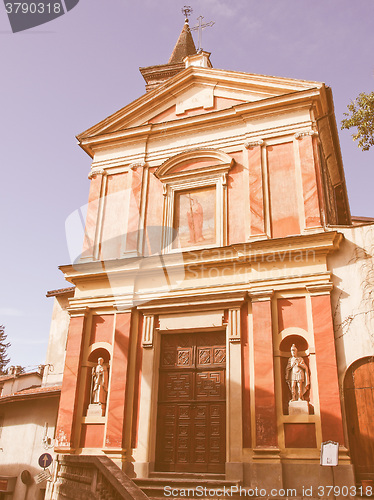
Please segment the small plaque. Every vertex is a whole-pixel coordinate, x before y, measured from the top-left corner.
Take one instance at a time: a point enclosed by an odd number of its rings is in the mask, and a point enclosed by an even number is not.
[[[48,468],[47,468],[35,476],[34,477],[35,483],[38,484],[44,481],[51,479],[51,474]]]
[[[338,464],[338,459],[339,443],[331,441],[328,441],[321,444],[321,450],[320,465],[325,466],[337,466]]]

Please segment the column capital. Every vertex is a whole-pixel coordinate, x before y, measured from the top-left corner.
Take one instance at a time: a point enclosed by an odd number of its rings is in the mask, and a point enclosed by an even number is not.
[[[324,295],[329,295],[333,288],[333,283],[329,282],[328,283],[306,286],[306,289],[309,294],[313,296]]]
[[[234,308],[228,310],[228,319],[227,330],[229,342],[241,342],[240,315],[240,307]]]
[[[89,174],[88,175],[88,179],[90,179],[94,178],[98,175],[103,175],[103,176],[107,175],[107,173],[105,169],[101,168],[93,168]]]
[[[144,315],[143,319],[142,340],[142,347],[145,348],[153,348],[154,330],[154,325],[155,321],[154,315]]]
[[[246,149],[252,148],[258,146],[264,146],[265,144],[264,140],[260,139],[256,140],[253,141],[249,140],[248,140],[244,142],[244,145]]]
[[[257,302],[270,301],[274,294],[274,290],[261,290],[257,291],[249,292],[249,295],[252,301],[253,302]]]
[[[90,309],[89,307],[85,306],[82,307],[72,308],[71,307],[67,308],[67,310],[71,318],[84,317],[86,317]]]
[[[146,162],[142,161],[137,161],[139,162],[134,162],[129,165],[129,167],[132,171],[133,170],[139,167],[144,167],[146,166]]]
[[[305,137],[309,136],[313,137],[314,136],[318,136],[318,132],[313,130],[306,130],[308,131],[296,132],[294,136],[296,140],[301,140]]]

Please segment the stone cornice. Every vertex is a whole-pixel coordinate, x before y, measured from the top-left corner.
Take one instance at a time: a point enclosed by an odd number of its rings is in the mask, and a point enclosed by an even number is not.
[[[179,312],[185,309],[191,311],[192,307],[194,311],[204,310],[231,309],[239,308],[247,300],[247,291],[233,291],[230,293],[206,293],[203,295],[196,295],[182,296],[175,294],[170,295],[149,301],[138,306],[138,309],[142,311],[145,315]]]
[[[240,118],[247,116],[252,119],[266,112],[274,113],[274,109],[277,108],[277,114],[290,108],[301,105],[310,107],[311,100],[319,98],[319,89],[309,89],[291,93],[240,104],[225,109],[169,121],[161,123],[151,124],[125,128],[125,129],[88,137],[78,136],[80,142],[80,146],[92,157],[95,150],[109,144],[112,146],[124,141],[138,139],[146,139],[153,135],[164,134],[168,132],[173,132],[182,131],[187,128],[205,128],[208,126],[218,126],[219,122],[225,122],[226,126],[229,121],[235,122]]]
[[[138,257],[115,259],[103,262],[99,261],[88,262],[71,265],[59,266],[60,270],[64,273],[67,280],[75,284],[79,280],[88,280],[96,277],[122,274],[128,277],[141,274],[150,275],[159,273],[161,268],[167,268],[170,272],[185,267],[196,269],[200,267],[207,267],[211,265],[216,267],[239,263],[244,264],[256,263],[260,265],[268,263],[284,263],[298,257],[307,263],[308,258],[313,260],[316,255],[325,255],[338,249],[343,238],[342,234],[335,231],[324,232],[273,239],[258,240],[250,243],[235,244],[227,247],[191,250],[183,252],[173,252],[163,255],[161,260],[160,255],[151,256],[146,258]]]
[[[120,296],[113,296],[109,288],[107,295],[85,296],[70,300],[70,311],[81,311],[84,306],[89,311],[101,311],[109,313],[116,312],[129,312],[134,306],[146,314],[154,314],[179,312],[181,308],[197,311],[203,310],[232,309],[240,307],[247,296],[259,301],[269,300],[272,293],[283,292],[305,293],[308,289],[318,290],[317,294],[326,293],[321,291],[330,285],[331,276],[329,272],[315,273],[308,272],[295,276],[287,276],[272,278],[265,278],[254,279],[249,282],[245,280],[236,284],[226,284],[211,286],[200,286],[180,288],[175,290],[156,289],[152,292],[141,292]],[[87,282],[91,279],[87,277]]]

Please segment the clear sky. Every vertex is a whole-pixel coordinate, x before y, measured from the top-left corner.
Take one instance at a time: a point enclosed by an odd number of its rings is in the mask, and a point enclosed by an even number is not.
[[[11,363],[29,366],[44,362],[53,300],[45,297],[45,291],[68,286],[57,266],[69,263],[64,224],[69,214],[88,201],[90,158],[78,147],[75,136],[124,106],[144,93],[144,82],[138,70],[140,66],[166,63],[183,25],[182,6],[188,2],[194,9],[190,22],[194,25],[198,16],[203,14],[205,22],[215,21],[214,27],[204,30],[202,48],[211,52],[212,65],[217,68],[324,82],[332,87],[338,124],[342,119],[348,103],[361,91],[374,90],[374,0],[185,0],[80,0],[78,5],[67,14],[49,23],[30,30],[12,34],[4,7],[0,4],[0,56],[2,73],[0,98],[1,218],[1,266],[0,324],[4,324],[11,344]],[[340,138],[352,215],[373,216],[374,151],[361,152],[352,140],[350,131],[340,131]]]

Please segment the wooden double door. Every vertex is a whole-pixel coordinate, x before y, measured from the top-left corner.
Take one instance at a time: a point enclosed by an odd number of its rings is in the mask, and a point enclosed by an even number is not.
[[[213,333],[169,334],[162,335],[161,344],[156,445],[156,471],[194,472],[224,472],[225,460],[225,451],[226,389],[225,385],[226,371],[225,332],[211,332]]]

